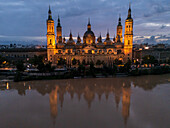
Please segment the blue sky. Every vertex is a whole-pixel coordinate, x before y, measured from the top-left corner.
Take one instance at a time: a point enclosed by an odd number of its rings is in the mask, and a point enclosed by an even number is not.
[[[124,27],[124,23],[127,16],[129,2],[131,2],[132,8],[132,14],[134,21],[134,40],[140,43],[144,41],[153,42],[163,42],[170,43],[170,0],[130,0],[132,1],[124,0],[0,0],[0,40],[45,40],[46,30],[46,22],[49,3],[51,6],[52,14],[56,27],[58,14],[61,18],[61,24],[63,28],[63,35],[68,36],[71,28],[73,36],[77,36],[78,31],[82,37],[86,29],[87,21],[89,17],[91,20],[92,29],[95,33],[98,37],[101,31],[103,38],[106,34],[108,28],[112,37],[113,37],[116,32],[117,21],[120,12],[121,15],[123,28]]]

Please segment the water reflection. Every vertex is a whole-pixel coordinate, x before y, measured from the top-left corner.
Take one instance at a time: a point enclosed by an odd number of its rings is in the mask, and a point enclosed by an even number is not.
[[[91,109],[93,101],[97,98],[100,102],[102,100],[102,96],[104,96],[106,101],[107,99],[108,101],[110,95],[113,95],[114,97],[115,107],[118,111],[120,107],[121,107],[121,114],[123,118],[124,122],[124,125],[126,125],[128,121],[129,115],[130,117],[130,112],[131,94],[132,88],[138,87],[143,89],[146,90],[151,90],[159,84],[163,83],[168,82],[169,75],[165,75],[164,77],[154,76],[129,77],[125,78],[113,78],[91,79],[87,79],[67,80],[63,80],[41,81],[36,81],[24,82],[16,83],[10,82],[12,83],[6,83],[6,85],[0,86],[0,91],[7,90],[17,90],[19,95],[23,96],[27,94],[25,90],[35,90],[40,94],[43,96],[47,94],[49,95],[49,99],[50,109],[51,116],[55,124],[55,121],[58,115],[58,107],[63,108],[64,104],[64,98],[69,94],[71,99],[78,98],[79,101],[84,100],[85,100],[89,110],[90,109]],[[121,106],[120,105],[121,102]]]

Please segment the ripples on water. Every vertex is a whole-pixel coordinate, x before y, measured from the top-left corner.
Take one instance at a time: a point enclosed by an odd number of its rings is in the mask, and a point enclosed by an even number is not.
[[[170,117],[169,111],[170,101],[170,83],[169,81],[170,77],[169,73],[168,75],[131,77],[117,78],[86,79],[57,80],[38,81],[34,81],[14,83],[12,82],[0,83],[0,128],[48,128],[56,127],[65,128],[121,128],[125,127],[130,128],[168,128],[170,125],[169,121]]]

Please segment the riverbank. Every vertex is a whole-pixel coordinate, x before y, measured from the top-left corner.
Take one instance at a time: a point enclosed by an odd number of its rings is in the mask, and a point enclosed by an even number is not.
[[[58,72],[50,72],[46,73],[38,72],[31,73],[33,72],[20,72],[18,71],[13,75],[0,76],[0,79],[7,79],[12,80],[15,82],[23,81],[40,80],[45,80],[62,79],[73,79],[90,78],[104,78],[121,77],[135,76],[150,75],[158,75],[170,73],[170,67],[168,66],[164,66],[160,67],[161,66],[157,67],[145,68],[140,68],[130,69],[126,72],[123,72],[117,71],[111,68],[104,69],[100,69],[94,68],[86,70],[74,69],[70,69]]]

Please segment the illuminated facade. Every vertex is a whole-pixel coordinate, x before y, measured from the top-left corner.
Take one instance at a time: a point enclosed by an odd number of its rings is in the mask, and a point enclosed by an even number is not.
[[[56,29],[57,36],[56,34],[55,36],[54,27],[54,21],[52,18],[51,9],[49,8],[47,23],[47,53],[48,61],[52,62],[53,65],[57,65],[58,62],[61,58],[66,60],[66,63],[71,65],[73,59],[79,60],[80,63],[84,62],[82,61],[89,62],[93,62],[95,65],[98,60],[102,61],[106,64],[108,65],[112,65],[113,61],[116,59],[120,60],[125,63],[128,59],[132,60],[132,56],[133,36],[133,20],[131,16],[131,7],[129,7],[128,16],[125,22],[125,24],[124,43],[123,44],[122,28],[121,19],[120,15],[119,18],[117,28],[117,33],[116,38],[110,39],[110,35],[109,32],[107,32],[105,41],[103,43],[101,35],[97,38],[97,41],[94,33],[91,28],[90,19],[89,19],[87,27],[87,31],[84,34],[83,39],[82,41],[78,33],[77,41],[75,42],[72,36],[72,32],[70,30],[70,35],[68,40],[66,41],[65,36],[63,39],[62,34],[62,28],[60,23],[60,19],[58,16],[58,23]]]

